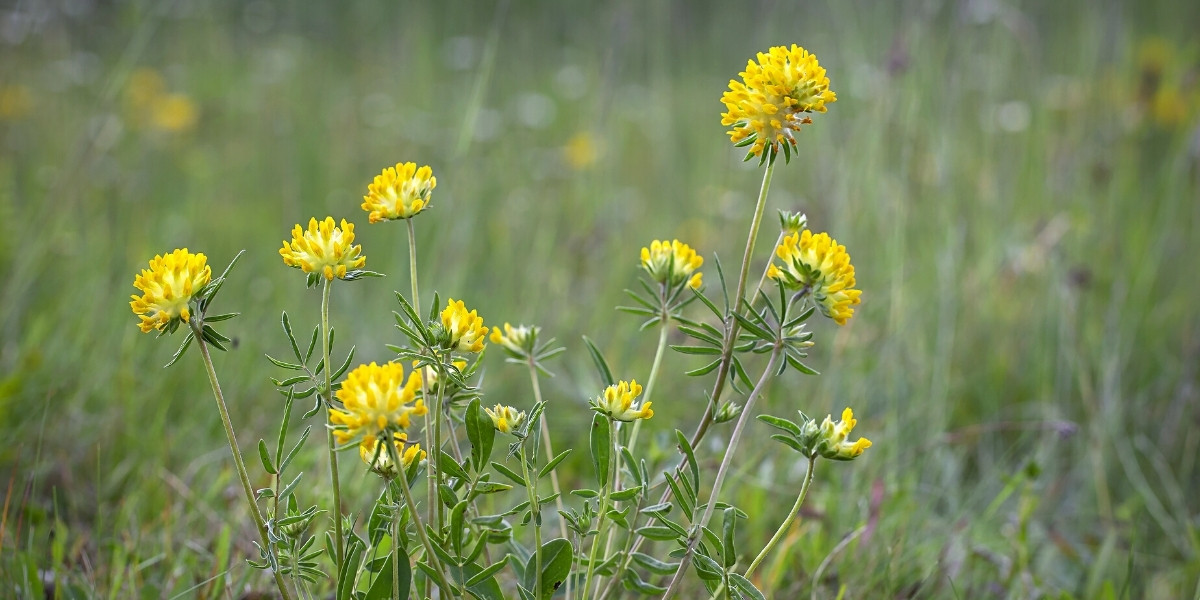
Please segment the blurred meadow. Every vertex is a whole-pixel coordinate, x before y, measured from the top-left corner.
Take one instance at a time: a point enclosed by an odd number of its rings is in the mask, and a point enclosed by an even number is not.
[[[753,273],[767,263],[778,208],[806,212],[813,230],[830,232],[852,255],[864,301],[846,327],[820,321],[810,363],[821,376],[786,375],[758,407],[778,415],[837,413],[851,405],[873,447],[853,465],[823,464],[800,521],[755,577],[773,598],[1200,598],[1200,278],[1200,38],[1200,5],[1188,2],[1003,2],[999,0],[868,2],[556,2],[466,3],[17,0],[0,7],[0,481],[0,597],[28,597],[43,589],[79,598],[240,598],[271,589],[267,578],[245,565],[254,537],[200,362],[193,355],[163,370],[179,340],[141,334],[128,305],[133,277],[153,255],[181,247],[206,253],[215,270],[246,249],[216,308],[243,314],[223,329],[237,344],[215,357],[244,453],[275,432],[282,401],[267,378],[280,375],[263,356],[285,354],[281,310],[304,332],[318,321],[319,294],[279,260],[278,249],[294,224],[329,215],[354,221],[369,267],[388,276],[336,286],[331,312],[340,348],[357,347],[356,362],[389,360],[396,290],[408,290],[406,236],[401,224],[368,225],[359,204],[373,175],[400,161],[431,165],[438,180],[431,210],[416,221],[423,291],[466,299],[490,325],[536,323],[567,347],[545,388],[556,446],[583,439],[590,415],[584,402],[602,389],[580,337],[595,339],[621,377],[646,377],[656,339],[615,308],[638,283],[638,251],[653,239],[680,238],[704,255],[709,296],[719,295],[714,256],[735,272],[761,177],[756,162],[744,163],[720,124],[721,94],[758,50],[794,42],[817,54],[839,99],[799,135],[799,156],[776,170]],[[805,465],[777,443],[743,443],[726,497],[752,515],[738,532],[756,549],[773,533],[796,494]],[[700,358],[668,352],[648,431],[650,454],[664,467],[676,456],[672,429],[693,430],[710,380],[683,376]],[[486,358],[485,401],[529,405],[528,377],[494,353]],[[346,510],[361,514],[375,498],[366,470],[344,467]],[[327,485],[320,445],[310,441],[305,484],[314,491]],[[716,471],[727,424],[699,449]],[[582,449],[562,471],[567,485],[590,467]],[[768,428],[755,421],[749,434],[763,440]]]

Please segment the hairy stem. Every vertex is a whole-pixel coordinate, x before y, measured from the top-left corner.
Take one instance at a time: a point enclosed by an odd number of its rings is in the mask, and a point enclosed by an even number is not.
[[[340,567],[344,560],[344,534],[342,524],[340,481],[338,473],[338,466],[335,440],[332,427],[327,427],[327,447],[333,496],[335,547],[335,553],[336,565]],[[332,366],[330,361],[329,326],[329,309],[332,280],[325,278],[322,292],[321,315],[322,351],[325,379],[322,394],[325,400],[327,424],[333,406],[332,383]]]
[[[521,463],[522,473],[526,483],[526,488],[531,510],[535,540],[534,556],[535,560],[535,583],[534,590],[535,597],[541,597],[542,581],[542,551],[541,524],[540,507],[537,496],[537,481],[531,478],[528,462],[528,458],[523,445],[518,457]]]
[[[449,582],[442,569],[441,563],[434,551],[431,543],[425,531],[425,527],[421,520],[405,474],[401,468],[403,464],[397,460],[395,464],[399,473],[395,480],[399,483],[405,501],[409,508],[413,521],[414,527],[425,550],[427,558],[426,562],[434,571],[437,575],[438,581],[436,582],[439,586]],[[431,457],[431,463],[436,459]]]
[[[816,460],[816,456],[809,458],[808,468],[797,499],[789,514],[766,545],[748,567],[744,575],[748,579],[765,558],[774,548],[795,520],[812,482]]]
[[[600,545],[600,540],[606,529],[606,514],[609,506],[610,496],[613,490],[611,482],[606,482],[602,494],[600,509],[597,515],[597,534],[593,542],[590,553],[581,600],[588,600],[596,562],[596,553]],[[609,417],[610,470],[616,470],[616,429],[614,421]]]
[[[234,460],[237,472],[253,519],[258,530],[263,547],[271,554],[273,563],[277,564],[278,560],[271,545],[265,521],[256,503],[253,489],[238,445],[233,427],[224,398],[207,345],[203,338],[201,321],[194,317],[189,323],[199,347],[221,419]],[[278,569],[271,569],[281,596],[286,600],[292,600],[292,595]]]
[[[559,512],[559,522],[561,534],[564,539],[568,539],[569,534],[565,518],[561,514],[564,509],[560,485],[556,471],[552,470],[550,475],[553,492],[558,495],[556,499],[556,508]],[[541,418],[540,423],[540,433],[548,464],[555,456],[553,449],[546,418]],[[536,404],[542,403],[542,398],[539,379],[536,364],[531,356],[528,363],[532,387]]]

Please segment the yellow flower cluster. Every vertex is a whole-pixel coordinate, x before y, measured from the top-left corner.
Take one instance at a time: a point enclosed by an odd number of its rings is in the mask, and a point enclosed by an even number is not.
[[[424,383],[430,393],[436,393],[441,383],[436,369],[431,365],[426,365],[423,370]],[[451,363],[461,374],[467,367],[467,360],[455,359]],[[420,360],[413,360],[411,364],[414,371],[419,367]],[[451,381],[451,389],[454,385]]]
[[[156,129],[172,133],[186,132],[194,127],[199,117],[199,112],[194,102],[185,94],[168,92],[166,81],[158,71],[148,68],[140,68],[130,75],[125,92],[128,109],[135,124],[146,124]]]
[[[421,376],[413,371],[405,381],[403,365],[393,362],[380,366],[373,362],[367,365],[361,365],[349,373],[336,394],[337,399],[342,403],[344,409],[331,409],[329,419],[335,427],[333,433],[339,444],[344,444],[364,436],[381,434],[389,428],[407,429],[411,424],[411,417],[424,415],[427,411],[422,399],[417,398],[421,385]]]
[[[490,338],[491,342],[500,345],[506,350],[515,356],[525,358],[534,352],[537,336],[541,329],[536,326],[521,325],[514,328],[507,321],[503,326],[503,333],[499,327],[493,327]]]
[[[211,269],[206,263],[206,257],[203,253],[192,254],[184,247],[165,255],[156,255],[149,263],[149,267],[136,276],[133,285],[142,292],[142,296],[132,295],[130,304],[133,311],[141,320],[139,326],[142,331],[165,330],[175,318],[186,322],[190,321],[189,301],[211,280]]]
[[[697,289],[702,285],[702,273],[695,272],[703,263],[703,259],[689,246],[676,240],[670,242],[654,240],[649,248],[643,247],[641,251],[641,265],[655,281],[673,288],[686,280],[689,287]]]
[[[826,113],[826,104],[836,102],[836,94],[829,89],[829,81],[825,69],[820,66],[815,55],[794,44],[789,48],[782,46],[773,47],[766,53],[757,53],[757,62],[749,60],[745,72],[740,73],[742,82],[731,80],[722,100],[728,111],[722,114],[722,125],[733,127],[728,133],[736,145],[750,144],[750,152],[759,157],[769,147],[772,158],[782,144],[796,145],[794,136],[802,124],[812,123],[808,113]]]
[[[646,402],[640,406],[634,406],[633,401],[642,393],[642,387],[634,380],[630,382],[621,381],[617,384],[608,386],[600,397],[593,400],[592,405],[595,410],[612,418],[619,421],[629,422],[639,419],[649,419],[655,414],[651,408],[652,402]]]
[[[285,240],[279,252],[287,266],[301,269],[306,273],[320,273],[328,280],[346,277],[348,269],[359,269],[365,264],[366,257],[361,255],[361,245],[353,245],[354,237],[354,225],[342,219],[339,228],[332,217],[328,217],[319,223],[314,217],[310,219],[307,230],[297,224],[292,231],[292,238],[290,242]]]
[[[397,470],[386,447],[382,447],[379,439],[376,435],[368,434],[359,445],[359,455],[369,469],[387,479],[392,479],[398,474]],[[393,436],[393,443],[401,462],[401,468],[406,471],[412,464],[426,458],[427,453],[420,448],[420,444],[412,444],[405,448],[407,437],[404,433],[395,432]]]
[[[462,352],[474,353],[483,350],[484,342],[489,329],[483,326],[483,319],[478,315],[476,310],[467,311],[464,302],[449,299],[447,307],[439,314],[446,334],[445,347]]]
[[[855,312],[851,307],[860,303],[861,290],[855,289],[855,271],[845,247],[839,244],[826,233],[814,234],[807,230],[787,236],[776,248],[776,255],[785,263],[782,270],[773,263],[768,270],[768,277],[781,281],[790,289],[808,289],[822,313],[842,326]]]
[[[817,453],[826,458],[836,460],[851,460],[861,455],[864,450],[872,446],[871,441],[863,437],[851,443],[847,439],[857,422],[853,415],[853,411],[848,406],[843,412],[840,420],[835,424],[828,414],[820,426],[820,437],[817,447]]]
[[[526,413],[509,406],[497,404],[492,408],[483,408],[491,419],[496,429],[502,433],[511,433],[523,423],[526,417]]]
[[[416,163],[408,162],[385,168],[368,187],[368,193],[363,198],[362,208],[369,213],[369,223],[375,223],[386,220],[408,219],[428,208],[432,191],[436,186],[437,182],[429,166],[417,167]]]

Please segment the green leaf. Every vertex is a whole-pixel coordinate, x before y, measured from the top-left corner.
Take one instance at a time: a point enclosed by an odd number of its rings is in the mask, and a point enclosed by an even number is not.
[[[440,469],[444,472],[463,481],[469,481],[470,477],[468,474],[456,460],[442,449],[439,453],[439,460],[438,464]]]
[[[723,565],[725,569],[729,569],[734,565],[736,554],[736,549],[734,533],[737,516],[734,507],[726,508],[723,514],[723,540],[722,549]]]
[[[704,366],[684,373],[689,376],[703,376],[715,370],[721,363],[723,359],[719,358]]]
[[[622,582],[626,589],[650,596],[661,595],[667,591],[667,587],[656,586],[641,580],[639,576],[631,570],[626,570],[622,577]]]
[[[703,580],[712,581],[718,581],[723,578],[724,570],[715,560],[703,554],[696,552],[693,557],[694,562],[698,576]]]
[[[759,338],[765,341],[773,341],[774,337],[771,333],[762,327],[757,323],[739,313],[733,313],[736,319],[742,327]]]
[[[336,596],[337,600],[349,600],[353,598],[355,576],[350,575],[358,572],[361,558],[365,549],[360,539],[355,536],[350,538],[345,555],[343,564],[338,568],[338,585]],[[390,565],[388,571],[389,582],[387,591],[390,597]],[[401,570],[407,570],[409,561],[405,560]],[[330,548],[330,556],[335,556]]]
[[[194,332],[189,331],[180,346],[169,361],[164,367],[165,368],[169,367],[176,363],[183,355],[194,339]]]
[[[686,456],[692,481],[692,489],[699,489],[699,473],[698,464],[691,445],[684,433],[681,430],[675,429],[678,445],[678,449]]]
[[[495,574],[508,564],[511,554],[506,554],[501,560],[483,569],[478,573],[468,579],[465,583],[468,587],[479,583],[483,581],[487,578]]]
[[[797,437],[801,436],[801,429],[799,425],[789,420],[765,414],[755,417],[759,420],[775,428],[788,432]]]
[[[731,572],[729,578],[731,586],[750,598],[754,600],[766,600],[764,595],[753,583],[743,576],[739,574]]]
[[[718,355],[723,351],[719,348],[707,346],[671,345],[670,347],[674,350],[683,354],[698,355]]]
[[[541,584],[540,591],[533,590],[535,582],[535,565],[536,557],[531,556],[525,566],[524,581],[524,587],[535,592],[535,599],[540,600],[549,600],[569,575],[573,559],[573,548],[567,540],[562,538],[557,538],[544,543],[541,548],[542,561]]]
[[[263,466],[266,471],[275,476],[278,472],[272,463],[265,440],[260,438],[258,446],[259,456]]]
[[[635,486],[615,492],[610,495],[610,498],[615,501],[625,501],[630,500],[637,496],[641,491],[641,486]]]
[[[479,398],[471,399],[466,412],[465,419],[468,438],[471,445],[471,460],[477,472],[482,472],[490,458],[495,436],[495,427],[491,419],[481,408]]]
[[[641,536],[652,540],[661,541],[677,540],[679,536],[676,531],[668,527],[660,526],[642,526],[634,532]]]
[[[560,463],[561,463],[573,449],[568,448],[557,455],[541,469],[538,475],[539,479],[546,476],[548,474]]]
[[[596,413],[593,418],[590,433],[590,442],[591,456],[599,487],[603,488],[609,485],[609,477],[611,465],[611,454],[612,450],[610,432],[611,424],[607,416]]]
[[[475,597],[487,600],[505,600],[503,592],[498,582],[494,576],[483,576],[475,583],[467,585],[467,581],[476,579],[485,570],[477,564],[472,562],[461,566],[447,565],[447,573],[453,581],[466,587],[468,592]]]
[[[595,345],[587,336],[583,336],[583,340],[594,363],[600,377],[602,384],[606,387],[616,383],[607,362],[599,350]]]
[[[645,554],[639,552],[635,552],[630,555],[634,562],[653,573],[661,575],[669,575],[678,570],[680,563],[676,562],[665,562]]]

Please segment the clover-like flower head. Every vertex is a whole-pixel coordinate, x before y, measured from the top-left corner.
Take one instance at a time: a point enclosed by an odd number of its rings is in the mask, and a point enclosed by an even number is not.
[[[319,273],[328,280],[336,278],[345,279],[349,270],[361,268],[365,263],[366,257],[361,255],[361,245],[353,245],[354,237],[354,225],[342,218],[339,228],[332,217],[328,217],[319,223],[314,217],[310,219],[307,230],[297,224],[292,231],[292,238],[290,242],[285,240],[279,252],[285,264],[302,270],[306,273]]]
[[[639,419],[649,419],[655,414],[651,408],[652,402],[646,402],[640,406],[634,404],[634,400],[642,393],[642,387],[634,380],[627,382],[622,380],[616,384],[608,386],[600,396],[592,401],[593,410],[619,421],[629,422]]]
[[[678,241],[654,240],[649,247],[643,247],[641,251],[641,264],[651,278],[659,283],[672,287],[679,285],[686,281],[688,286],[696,290],[702,285],[702,273],[696,271],[703,263],[703,258],[688,245]]]
[[[844,461],[852,460],[862,454],[865,449],[871,447],[872,443],[867,438],[860,438],[852,442],[847,439],[857,422],[852,411],[848,406],[843,412],[840,421],[833,423],[831,416],[827,416],[819,426],[819,433],[815,449],[816,453],[825,458]]]
[[[497,404],[492,408],[483,408],[491,419],[496,429],[502,433],[511,433],[522,425],[526,417],[526,413],[509,406]]]
[[[149,267],[136,276],[133,285],[142,292],[142,296],[132,295],[130,304],[133,312],[140,318],[139,328],[146,333],[155,330],[166,331],[174,321],[189,322],[191,317],[189,302],[211,279],[211,269],[206,263],[206,257],[203,253],[192,254],[184,247],[165,255],[157,255],[149,261]]]
[[[817,56],[794,44],[790,48],[783,46],[771,47],[767,53],[757,53],[757,60],[748,61],[746,70],[740,74],[741,82],[731,80],[722,100],[727,110],[722,116],[722,125],[733,127],[728,133],[734,145],[750,145],[750,155],[761,157],[765,150],[772,160],[784,144],[796,147],[795,134],[803,124],[811,123],[810,113],[826,113],[826,104],[836,102],[836,94],[830,90],[826,70],[819,65]]]
[[[417,397],[421,387],[420,373],[412,372],[405,381],[403,365],[393,362],[380,365],[373,362],[367,365],[361,365],[349,373],[335,397],[344,405],[342,409],[331,409],[329,419],[334,428],[332,432],[340,445],[371,435],[379,436],[389,429],[406,429],[411,426],[411,417],[424,415],[427,411],[422,399]]]
[[[504,350],[512,356],[523,360],[528,358],[535,350],[540,327],[536,326],[521,325],[514,327],[506,322],[503,326],[503,333],[499,327],[493,327],[490,339],[492,343],[500,345]]]
[[[436,187],[437,182],[429,166],[417,167],[416,163],[406,162],[385,168],[368,187],[368,193],[363,198],[362,209],[368,212],[370,224],[386,220],[407,219],[411,218],[429,207],[432,190]]]
[[[359,446],[359,454],[370,470],[389,480],[399,475],[388,449],[380,445],[380,438],[374,435],[366,435]],[[420,448],[420,443],[408,445],[406,449],[407,437],[404,433],[396,432],[392,434],[394,447],[401,461],[401,468],[404,472],[414,463],[425,459],[427,453]]]
[[[854,314],[853,306],[860,304],[861,290],[855,289],[855,271],[845,247],[839,244],[826,233],[814,234],[807,229],[799,233],[786,236],[776,249],[776,254],[783,262],[783,269],[773,264],[768,268],[768,276],[783,283],[786,288],[794,290],[808,290],[822,314],[832,319],[839,325],[844,325]]]
[[[447,307],[440,314],[443,327],[445,332],[444,347],[462,352],[471,353],[480,352],[484,347],[486,337],[489,329],[483,326],[483,319],[478,315],[476,310],[467,311],[464,302],[460,300],[449,299]]]

